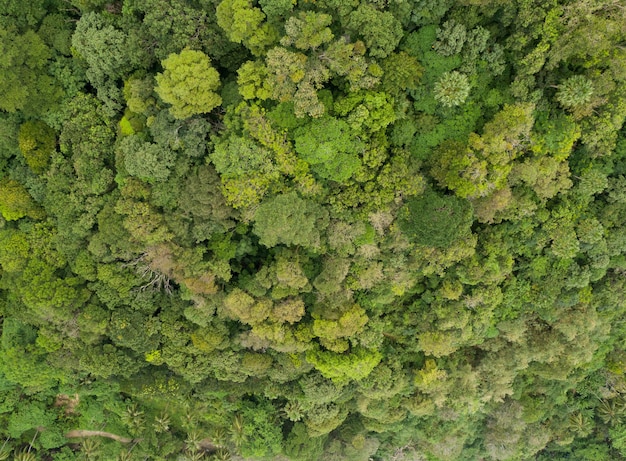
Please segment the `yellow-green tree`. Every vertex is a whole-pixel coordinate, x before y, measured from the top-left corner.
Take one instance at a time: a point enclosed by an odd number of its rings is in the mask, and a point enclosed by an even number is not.
[[[157,86],[155,90],[162,100],[171,105],[170,112],[173,116],[179,119],[184,119],[195,115],[209,112],[222,103],[221,97],[215,92],[220,85],[219,74],[212,66],[210,58],[200,51],[186,49],[177,54],[172,54],[166,59],[161,62],[165,71],[156,76]]]
[[[0,212],[6,221],[13,221],[28,216],[36,219],[42,217],[42,211],[35,202],[24,186],[18,182],[9,178],[0,179]]]

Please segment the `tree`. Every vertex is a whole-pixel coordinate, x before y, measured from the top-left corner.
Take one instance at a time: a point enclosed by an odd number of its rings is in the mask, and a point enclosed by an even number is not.
[[[289,192],[264,201],[257,209],[254,216],[254,233],[260,238],[259,242],[266,247],[272,247],[279,244],[292,245],[299,245],[312,250],[320,250],[322,243],[322,232],[328,225],[328,212],[316,203],[300,198],[296,192]]]
[[[0,212],[4,218],[9,221],[17,220],[27,216],[36,219],[40,219],[44,216],[41,208],[35,203],[31,196],[23,185],[16,181],[8,178],[3,178],[0,182]]]
[[[416,89],[423,73],[423,69],[416,58],[403,51],[390,54],[382,63],[383,73],[382,84],[386,93],[393,94],[400,93],[406,90],[412,90]]]
[[[296,3],[296,0],[259,0],[259,3],[263,11],[267,16],[269,20],[276,20],[280,18],[285,16],[292,11]]]
[[[248,137],[238,136],[230,136],[217,143],[214,150],[210,155],[211,160],[214,165],[217,172],[224,178],[236,178],[241,176],[258,174],[265,175],[272,173],[276,168],[272,160],[272,153],[267,149],[260,146]]]
[[[184,187],[178,199],[179,209],[186,215],[192,217],[192,234],[197,241],[208,239],[214,232],[221,233],[234,227],[235,223],[234,218],[236,214],[233,209],[228,206],[220,190],[220,177],[210,165],[204,165],[191,172],[186,179]]]
[[[20,150],[30,168],[36,173],[40,174],[45,171],[48,165],[51,155],[54,151],[56,146],[56,138],[54,130],[41,121],[30,121],[20,125],[19,136],[19,144]]]
[[[435,97],[437,100],[445,106],[449,107],[461,105],[468,97],[470,89],[470,85],[467,76],[456,71],[444,73],[436,83],[434,87]]]
[[[88,67],[85,75],[97,90],[98,98],[103,101],[109,112],[113,112],[121,109],[122,95],[115,82],[131,68],[130,59],[126,52],[127,46],[127,37],[125,33],[106,21],[103,16],[91,11],[83,15],[79,21],[72,37],[72,46],[80,59],[84,60]]]
[[[313,333],[319,338],[322,345],[335,352],[344,352],[348,347],[348,343],[341,338],[348,338],[357,335],[367,323],[369,319],[363,310],[359,305],[355,304],[343,312],[339,318],[335,320],[320,318],[315,318],[313,325]]]
[[[322,178],[344,183],[356,173],[362,165],[358,155],[365,148],[362,144],[354,139],[353,133],[345,121],[328,116],[323,116],[300,128],[295,131],[295,149],[302,159],[311,165],[313,171]]]
[[[582,107],[590,102],[594,92],[593,83],[583,75],[576,75],[567,79],[561,84],[559,85],[556,97],[561,106],[567,109],[574,109]]]
[[[319,349],[314,349],[307,351],[306,356],[307,361],[313,364],[318,371],[325,377],[340,385],[348,384],[351,381],[359,381],[367,377],[378,364],[382,357],[381,352],[366,349],[361,347],[358,347],[347,353],[339,354],[332,352]]]
[[[534,122],[533,111],[534,105],[526,104],[507,105],[493,117],[491,121],[485,124],[482,136],[471,132],[467,144],[458,142],[449,141],[441,145],[439,149],[439,154],[433,161],[433,168],[430,173],[443,185],[455,191],[458,196],[472,199],[480,197],[484,197],[505,186],[505,182],[512,168],[512,160],[521,153],[525,142],[528,138]]]
[[[383,92],[365,91],[365,90],[352,93],[343,98],[337,100],[334,105],[334,109],[338,115],[346,116],[348,123],[355,132],[359,133],[362,131],[373,133],[382,130],[396,120],[396,115],[393,105],[393,98],[389,95]],[[376,138],[372,138],[373,144],[376,142]]]
[[[129,52],[136,59],[142,63],[142,69],[149,68],[153,59],[162,60],[167,58],[170,54],[179,52],[186,47],[197,50],[210,50],[211,56],[218,59],[226,53],[233,52],[233,48],[215,22],[215,5],[211,2],[211,9],[201,4],[191,5],[187,2],[182,0],[146,0],[139,2],[132,2],[132,6],[135,10],[134,14],[142,17],[140,24],[133,24],[129,31],[129,41],[137,42]],[[142,57],[143,50],[137,48],[144,47],[148,42],[150,46],[148,56]]]
[[[436,194],[431,190],[422,195],[408,200],[399,213],[399,226],[409,239],[418,244],[423,245],[445,248],[451,245],[455,240],[465,237],[470,233],[470,229],[473,219],[472,206],[468,201],[454,196]]]
[[[236,43],[241,43],[249,49],[256,55],[261,55],[264,50],[278,39],[277,33],[274,27],[268,23],[264,23],[265,15],[261,9],[252,6],[251,0],[222,0],[217,7],[216,11],[217,21],[219,25],[226,33],[230,40]]]
[[[52,53],[40,37],[31,29],[22,34],[13,26],[7,27],[0,25],[0,48],[3,58],[0,64],[0,79],[3,83],[0,87],[0,109],[9,112],[23,111],[27,115],[42,113],[52,105],[58,95],[54,80],[49,76],[45,70]]]
[[[350,15],[350,19],[348,25],[351,30],[362,36],[369,50],[369,54],[373,57],[384,58],[390,54],[397,46],[403,34],[402,26],[399,21],[395,18],[391,12],[378,10],[373,6],[369,4],[363,3],[354,11]]]
[[[3,324],[2,340],[0,344],[0,371],[7,380],[23,386],[30,392],[40,392],[48,390],[54,386],[62,376],[59,370],[54,369],[46,360],[47,353],[36,345],[37,330],[29,325],[13,318],[4,318]]]
[[[303,92],[300,88],[306,81],[307,56],[299,52],[293,52],[281,47],[275,47],[267,52],[266,63],[273,93],[272,97],[277,100],[283,102],[294,99],[294,104],[297,93],[299,108],[305,104],[308,106],[314,105],[316,109],[307,111],[311,115],[319,116],[325,110],[317,97],[317,93],[307,94]],[[295,114],[301,116],[306,112],[301,109],[297,109]],[[305,103],[305,95],[308,102]],[[325,74],[324,79],[328,78]]]
[[[316,461],[322,458],[326,437],[311,437],[307,431],[307,427],[302,423],[296,423],[291,430],[285,442],[285,454],[291,459],[299,461]]]
[[[151,77],[139,78],[134,77],[125,81],[123,90],[123,94],[129,110],[137,114],[143,114],[148,115],[150,109],[154,107],[155,103],[155,100],[153,96],[153,78]]]
[[[333,39],[333,34],[328,26],[332,23],[332,16],[323,13],[309,12],[302,11],[297,16],[293,16],[288,19],[285,24],[285,31],[287,35],[280,40],[281,45],[286,46],[293,46],[298,49],[303,50],[313,49],[314,50]]]
[[[463,24],[459,23],[452,19],[443,23],[440,28],[437,29],[437,40],[433,45],[433,49],[443,56],[449,56],[460,53],[467,38],[467,29]]]
[[[261,399],[256,405],[251,402],[242,402],[241,417],[243,421],[243,433],[245,436],[244,441],[240,447],[242,456],[260,458],[280,453],[282,450],[282,439],[281,428],[274,423],[276,416],[276,410],[272,404],[267,399]]]
[[[158,144],[142,142],[139,137],[134,135],[123,138],[120,147],[124,157],[124,167],[129,174],[145,181],[152,183],[165,181],[170,174],[170,170],[174,164],[175,154],[172,150]]]
[[[156,92],[166,103],[171,104],[170,111],[175,118],[184,119],[199,114],[207,113],[211,111],[222,103],[221,97],[215,93],[220,84],[218,72],[212,67],[210,58],[200,51],[186,49],[177,54],[172,54],[162,62],[164,72],[157,75],[155,79],[157,83]]]
[[[238,76],[237,81],[239,94],[245,99],[254,99],[265,100],[272,96],[273,90],[268,80],[268,71],[266,66],[260,61],[247,61],[237,71]]]

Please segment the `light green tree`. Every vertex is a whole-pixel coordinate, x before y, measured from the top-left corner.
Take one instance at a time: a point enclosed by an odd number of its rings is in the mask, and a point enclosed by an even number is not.
[[[567,79],[562,83],[558,87],[556,98],[561,106],[567,109],[574,109],[579,108],[589,103],[594,93],[594,88],[592,83],[589,79],[582,75],[576,75]]]
[[[157,86],[155,90],[162,100],[171,105],[170,112],[173,116],[179,119],[185,119],[197,114],[208,113],[221,104],[222,98],[215,92],[220,85],[219,74],[212,66],[210,58],[200,51],[186,49],[177,54],[172,54],[162,62],[165,71],[156,76]]]
[[[17,220],[26,216],[34,218],[42,218],[42,211],[33,199],[25,187],[15,180],[5,178],[0,181],[0,212],[7,221]]]
[[[249,49],[253,54],[258,56],[262,54],[264,50],[278,39],[278,34],[275,27],[264,21],[266,16],[261,9],[252,6],[252,0],[222,0],[216,10],[217,21],[219,26],[225,31],[229,39],[236,43],[241,43]]]
[[[442,105],[449,107],[461,105],[468,97],[470,89],[470,85],[467,76],[456,71],[444,73],[435,84],[434,89],[435,97]]]
[[[333,38],[333,34],[328,26],[332,23],[332,18],[330,15],[313,12],[308,12],[302,11],[297,16],[293,16],[286,21],[285,28],[286,36],[282,38],[280,42],[284,46],[292,46],[301,50],[316,49]]]

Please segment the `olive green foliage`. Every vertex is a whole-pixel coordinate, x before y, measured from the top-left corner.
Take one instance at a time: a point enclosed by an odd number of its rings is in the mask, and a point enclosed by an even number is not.
[[[39,216],[41,212],[29,193],[23,185],[12,179],[5,178],[0,181],[0,212],[7,221],[17,220],[26,216],[35,218]]]
[[[260,242],[263,246],[271,247],[281,244],[303,246],[310,249],[319,249],[322,242],[322,233],[328,224],[328,214],[326,210],[313,202],[299,197],[297,193],[291,192],[267,200],[258,207],[255,213],[254,233],[259,236]]]
[[[0,0],[0,460],[91,461],[153,460],[374,461],[482,461],[626,460],[626,55],[626,8],[614,0]]]
[[[30,168],[36,173],[41,173],[46,170],[51,156],[56,147],[56,138],[54,130],[41,121],[35,122],[26,122],[20,126],[19,135],[19,144],[20,150]]]
[[[421,245],[444,248],[449,246],[456,240],[467,236],[470,232],[470,227],[473,221],[472,206],[468,201],[454,196],[440,195],[431,191],[429,191],[420,196],[412,198],[401,209],[398,216],[400,226],[404,233],[414,242]]]
[[[433,49],[443,56],[449,56],[460,53],[467,39],[467,30],[463,23],[458,23],[454,20],[450,20],[443,23],[440,28],[437,29],[437,41],[433,44]]]

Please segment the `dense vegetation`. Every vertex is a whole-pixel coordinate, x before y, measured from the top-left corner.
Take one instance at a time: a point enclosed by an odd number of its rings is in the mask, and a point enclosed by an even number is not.
[[[0,0],[0,460],[272,460],[279,461],[626,460],[626,130],[626,4],[617,0]]]

